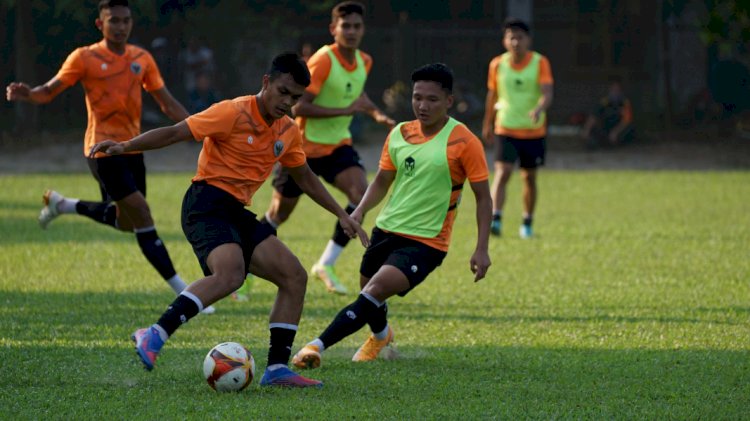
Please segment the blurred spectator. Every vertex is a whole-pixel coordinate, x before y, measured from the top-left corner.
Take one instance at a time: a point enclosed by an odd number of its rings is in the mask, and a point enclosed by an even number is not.
[[[212,77],[208,72],[202,71],[196,74],[195,79],[195,85],[194,89],[188,92],[188,109],[191,114],[196,114],[206,109],[215,103],[219,101],[219,96],[214,87]]]
[[[680,122],[685,126],[690,127],[701,124],[705,124],[716,120],[722,113],[723,107],[714,100],[709,89],[704,87],[690,97],[687,104],[680,117]]]
[[[608,94],[600,100],[598,107],[593,113],[589,115],[585,123],[582,131],[582,135],[587,141],[587,147],[591,148],[595,148],[604,144],[617,145],[632,140],[634,132],[632,125],[632,109],[631,102],[625,95],[620,81],[615,80],[610,83]]]
[[[195,88],[197,73],[206,73],[212,76],[215,69],[213,53],[211,49],[204,45],[195,37],[191,37],[188,41],[187,48],[180,53],[180,60],[184,69],[184,86],[187,93],[192,92]]]
[[[311,43],[307,42],[304,42],[301,48],[300,53],[300,57],[306,62],[307,62],[314,52],[313,48]]]

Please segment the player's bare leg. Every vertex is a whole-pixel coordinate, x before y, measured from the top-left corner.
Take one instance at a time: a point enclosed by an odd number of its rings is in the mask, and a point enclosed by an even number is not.
[[[506,198],[506,188],[512,174],[514,168],[513,164],[499,161],[495,161],[494,164],[495,175],[491,186],[493,209],[493,219],[491,227],[491,232],[493,235],[500,236],[502,231],[502,212]]]
[[[342,283],[336,273],[334,267],[341,253],[351,239],[345,234],[337,221],[332,237],[327,244],[325,249],[318,261],[311,269],[313,275],[324,282],[328,291],[341,294],[345,294],[349,291]],[[365,172],[360,166],[352,166],[344,170],[337,175],[334,180],[334,185],[342,192],[346,195],[349,202],[345,209],[347,212],[351,213],[362,198],[367,188],[367,181]]]

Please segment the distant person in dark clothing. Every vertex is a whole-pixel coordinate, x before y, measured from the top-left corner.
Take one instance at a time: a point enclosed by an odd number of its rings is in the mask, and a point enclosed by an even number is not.
[[[213,86],[212,76],[207,72],[200,72],[196,75],[195,82],[195,87],[188,93],[189,107],[190,114],[196,114],[206,109],[215,103],[219,101],[219,96]]]
[[[593,113],[589,115],[584,125],[582,135],[587,141],[587,147],[591,148],[595,148],[605,144],[614,145],[621,144],[632,139],[633,135],[632,119],[632,106],[629,99],[625,96],[622,85],[619,81],[613,81],[610,85],[609,90],[607,95],[601,99],[597,108]]]

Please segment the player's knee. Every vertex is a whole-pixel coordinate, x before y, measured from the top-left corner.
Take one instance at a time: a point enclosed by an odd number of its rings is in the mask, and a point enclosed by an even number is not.
[[[305,296],[306,288],[308,277],[307,273],[302,265],[298,261],[296,265],[286,265],[283,271],[279,278],[280,279],[279,286],[294,295]]]
[[[241,287],[245,280],[245,274],[243,270],[239,267],[234,269],[225,270],[214,273],[215,280],[219,285],[221,289],[229,290],[233,291]]]

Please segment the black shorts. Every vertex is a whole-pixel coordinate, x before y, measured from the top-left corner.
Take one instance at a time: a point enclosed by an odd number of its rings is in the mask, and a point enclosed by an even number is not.
[[[520,160],[520,167],[532,169],[544,165],[545,160],[546,144],[545,138],[527,139],[518,139],[506,136],[496,135],[496,147],[495,160],[501,162],[514,164]]]
[[[337,175],[350,167],[357,166],[364,170],[360,157],[354,148],[350,145],[344,145],[337,148],[329,155],[316,158],[308,158],[307,162],[313,172],[324,179],[328,183],[333,184]],[[303,192],[284,167],[278,166],[275,172],[272,183],[275,190],[285,197],[294,198],[301,196]]]
[[[144,162],[143,154],[129,154],[97,158],[87,158],[87,162],[91,172],[99,183],[102,200],[106,202],[117,201],[137,191],[146,196],[146,172]]]
[[[375,227],[372,232],[370,245],[365,252],[362,259],[360,270],[361,275],[367,278],[372,278],[382,265],[396,266],[408,279],[410,287],[397,295],[404,296],[423,281],[436,267],[440,266],[447,253],[443,251],[430,247],[420,242],[408,238],[384,231]]]
[[[261,224],[254,213],[250,212],[235,198],[224,190],[210,185],[204,182],[195,182],[188,189],[183,200],[182,209],[182,226],[184,234],[192,246],[195,254],[205,275],[208,276],[212,273],[207,264],[207,259],[211,251],[221,245],[229,243],[236,243],[241,246],[245,262],[244,266],[246,271],[255,247],[271,235],[275,235],[275,231],[267,224]]]

